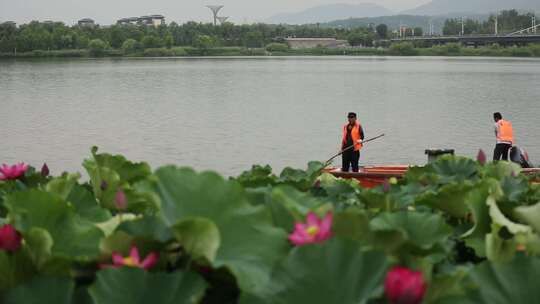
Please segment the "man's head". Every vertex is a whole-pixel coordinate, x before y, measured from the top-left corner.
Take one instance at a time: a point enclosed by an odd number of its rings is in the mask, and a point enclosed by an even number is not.
[[[348,114],[348,120],[350,124],[354,124],[356,121],[357,117],[356,113],[352,112],[351,112],[349,113]]]
[[[502,117],[501,113],[497,112],[493,114],[494,121],[497,122],[502,119]]]

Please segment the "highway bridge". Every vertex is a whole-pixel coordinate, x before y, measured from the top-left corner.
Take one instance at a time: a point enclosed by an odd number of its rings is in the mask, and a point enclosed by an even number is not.
[[[412,37],[407,37],[392,39],[392,43],[399,42],[416,42],[423,43],[427,45],[439,45],[449,43],[460,43],[464,45],[473,46],[489,45],[497,43],[497,44],[505,46],[514,45],[525,45],[533,43],[540,43],[540,34],[522,34],[502,35],[472,35],[450,36],[434,36]]]

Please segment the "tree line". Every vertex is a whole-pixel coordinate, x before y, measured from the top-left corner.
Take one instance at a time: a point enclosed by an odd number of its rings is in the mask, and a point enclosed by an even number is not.
[[[327,28],[314,25],[272,25],[268,24],[236,25],[232,23],[226,23],[216,26],[204,23],[190,22],[183,24],[172,23],[156,27],[141,25],[83,26],[68,26],[60,22],[42,22],[34,21],[29,23],[18,26],[8,23],[0,24],[0,52],[27,52],[37,50],[67,50],[86,49],[94,47],[100,47],[116,49],[126,49],[170,48],[176,46],[188,46],[201,48],[218,46],[225,47],[239,46],[249,48],[261,48],[271,43],[282,42],[284,37],[316,37],[321,38],[330,37],[349,41],[351,45],[371,46],[374,40],[388,37],[388,26],[380,25],[375,28],[365,27],[359,27],[351,29],[337,28]]]

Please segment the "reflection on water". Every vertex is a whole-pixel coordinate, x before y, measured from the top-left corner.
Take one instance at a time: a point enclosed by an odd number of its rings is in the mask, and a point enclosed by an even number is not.
[[[453,148],[461,155],[474,156],[480,147],[491,153],[494,141],[491,117],[493,112],[500,111],[513,122],[518,144],[527,149],[533,160],[540,163],[540,143],[537,139],[540,129],[536,119],[540,113],[540,60],[533,59],[333,57],[303,58],[224,58],[92,60],[88,59],[53,61],[0,61],[0,136],[2,143],[0,162],[26,161],[38,167],[45,160],[56,174],[59,170],[82,171],[81,163],[92,145],[98,145],[104,151],[124,154],[132,160],[147,160],[154,166],[173,163],[202,169],[213,169],[225,174],[236,174],[256,163],[272,165],[277,171],[285,166],[304,167],[308,160],[325,160],[337,151],[342,127],[349,111],[357,111],[368,136],[386,133],[385,138],[367,145],[360,158],[363,163],[425,163],[425,148]]]

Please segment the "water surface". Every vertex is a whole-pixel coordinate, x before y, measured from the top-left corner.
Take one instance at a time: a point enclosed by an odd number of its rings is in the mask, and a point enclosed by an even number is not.
[[[62,170],[83,171],[81,163],[92,145],[98,145],[102,151],[125,154],[129,159],[149,161],[152,166],[175,164],[194,167],[199,170],[212,169],[226,175],[235,175],[255,164],[269,164],[278,171],[285,166],[304,167],[308,160],[325,160],[338,150],[342,128],[348,111],[357,111],[368,137],[386,132],[386,138],[367,145],[361,156],[361,162],[370,164],[389,163],[424,164],[426,148],[454,148],[459,155],[474,156],[481,147],[491,156],[494,143],[492,112],[499,111],[514,124],[517,143],[527,149],[535,162],[540,163],[540,126],[537,119],[540,113],[540,59],[352,57],[319,57],[251,58],[84,59],[60,60],[0,61],[0,135],[1,141],[0,162],[26,161],[38,167],[45,160],[55,174]]]

